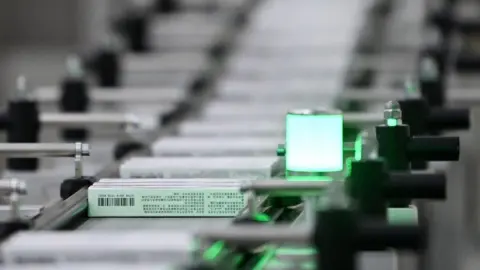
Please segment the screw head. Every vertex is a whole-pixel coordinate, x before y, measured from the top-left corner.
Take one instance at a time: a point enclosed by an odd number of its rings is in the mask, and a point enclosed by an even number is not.
[[[401,120],[402,118],[402,113],[399,102],[394,101],[390,101],[385,104],[384,115],[384,120],[394,119],[397,120]]]

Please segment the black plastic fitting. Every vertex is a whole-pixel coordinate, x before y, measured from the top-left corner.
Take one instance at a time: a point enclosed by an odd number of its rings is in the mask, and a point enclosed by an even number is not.
[[[177,12],[180,10],[180,5],[178,1],[176,0],[156,0],[154,6],[155,11],[162,14],[169,14]]]
[[[31,223],[26,221],[20,220],[10,220],[12,221],[1,222],[0,225],[0,239],[3,240],[7,239],[9,237],[19,231],[25,230],[29,230],[31,227]]]
[[[8,128],[9,123],[8,112],[3,112],[5,113],[0,113],[0,130],[7,130]]]
[[[386,195],[388,198],[403,199],[437,199],[442,200],[446,198],[446,176],[442,173],[423,173],[417,174],[398,172],[389,173],[389,179],[386,191]]]
[[[455,23],[455,29],[463,34],[476,34],[480,33],[480,19],[479,21],[477,17],[472,19],[468,19],[456,20]]]
[[[405,125],[391,126],[381,125],[376,127],[376,134],[378,145],[378,155],[386,161],[386,166],[388,171],[410,171],[410,160],[407,149],[409,144],[410,138],[409,126]]]
[[[355,200],[355,204],[357,211],[361,214],[382,219],[386,219],[387,211],[387,199],[385,190],[387,186],[388,176],[385,167],[385,163],[381,160],[352,160],[350,165],[351,167],[350,174],[347,178],[346,186],[348,195]]]
[[[447,69],[447,64],[446,66],[448,55],[449,57],[450,51],[449,44],[445,44],[446,42],[442,40],[440,44],[435,46],[429,46],[423,49],[420,53],[420,55],[419,59],[421,60],[425,58],[425,57],[429,57],[433,59],[437,65],[437,66],[439,73],[439,77],[441,78],[445,78],[445,76]],[[422,81],[420,81],[421,85]]]
[[[436,161],[458,161],[460,152],[460,141],[458,137],[449,137],[427,136],[415,136],[410,139],[407,151],[412,158],[421,160]]]
[[[425,99],[422,98],[418,99],[410,99],[402,100],[398,101],[402,110],[402,122],[408,125],[410,131],[410,135],[424,135],[428,133],[427,128],[427,121],[425,116],[429,114],[429,108],[428,104]],[[428,166],[428,162],[421,160],[412,160],[410,164],[412,169],[417,170],[425,170]]]
[[[87,82],[83,79],[67,78],[61,82],[60,91],[61,89],[61,96],[59,101],[59,105],[60,111],[64,112],[75,113],[83,113],[87,112],[90,106],[90,100],[88,90],[88,86]],[[88,132],[86,129],[78,128],[70,128],[62,130],[62,138],[67,141],[74,142],[83,141],[87,140],[88,136]]]
[[[390,248],[401,250],[423,250],[427,245],[427,231],[425,227],[409,225],[389,225],[383,221],[375,220],[360,220],[353,210],[349,209],[329,209],[318,212],[313,238],[313,243],[317,250],[316,260],[317,268],[324,270],[356,270],[356,252],[361,251],[378,251]]]
[[[464,130],[469,129],[471,125],[470,118],[470,110],[461,108],[432,108],[428,116],[427,120],[427,124],[428,130],[440,131],[447,130]]]
[[[368,220],[363,220],[358,227],[359,229],[359,245],[363,251],[372,251],[383,250],[388,247],[400,250],[420,251],[425,249],[428,243],[427,228],[425,225],[390,225],[382,221]]]
[[[460,52],[458,56],[455,63],[456,70],[462,73],[471,73],[478,72],[480,69],[480,55],[470,54],[471,53]]]
[[[449,40],[452,35],[452,33],[457,23],[454,19],[454,17],[452,9],[447,7],[445,7],[440,10],[432,13],[427,16],[427,23],[434,26],[438,28],[444,40]]]
[[[118,87],[121,86],[121,57],[119,53],[111,49],[103,48],[97,52],[92,60],[91,66],[93,70],[98,86],[108,88]]]
[[[411,135],[424,135],[446,131],[461,130],[470,128],[470,113],[469,109],[445,108],[435,107],[437,108],[431,108],[426,100],[422,98],[417,99],[407,99],[398,101],[402,111],[402,123],[409,125]]]
[[[348,193],[356,202],[356,208],[360,214],[364,215],[370,218],[378,218],[386,221],[387,207],[390,203],[397,204],[401,204],[407,206],[412,199],[445,199],[446,193],[446,178],[444,174],[413,174],[408,172],[402,173],[395,172],[391,173],[387,173],[384,160],[380,159],[372,159],[370,160],[354,160],[351,164],[351,171],[346,183]]]
[[[378,155],[386,160],[388,171],[409,171],[411,160],[436,161],[456,161],[459,159],[460,143],[458,137],[417,136],[411,137],[409,133],[409,127],[405,125],[392,126],[380,125],[376,127],[376,131],[378,146]]]
[[[321,211],[317,214],[316,227],[313,238],[314,238],[314,245],[317,250],[316,261],[317,269],[328,270],[335,270],[339,269],[348,270],[356,270],[356,254],[358,247],[356,244],[356,239],[359,235],[357,218],[352,211],[340,209],[330,209],[332,210]]]
[[[137,53],[144,53],[150,51],[149,28],[149,18],[147,13],[140,10],[132,10],[129,12],[127,12],[123,18],[118,21],[117,25],[119,31],[126,41],[128,47],[132,52]]]
[[[445,105],[446,95],[445,85],[445,81],[444,77],[440,74],[439,78],[424,78],[420,77],[419,82],[419,86],[422,97],[426,100],[429,105],[433,107],[442,107]]]
[[[27,100],[14,100],[9,102],[7,115],[8,119],[7,132],[7,143],[34,143],[39,141],[40,125],[38,105],[35,101]],[[11,170],[26,171],[33,171],[38,169],[39,165],[39,160],[36,158],[7,158],[7,168]]]
[[[402,113],[402,123],[408,126],[409,130],[409,134],[414,135],[424,135],[428,133],[427,126],[427,118],[430,112],[429,105],[425,99],[421,98],[414,98],[410,99],[398,100]]]
[[[83,176],[79,178],[74,178],[66,179],[61,183],[60,190],[60,197],[64,200],[65,200],[80,190],[84,188],[87,188],[97,181],[98,180],[94,177],[87,176]]]

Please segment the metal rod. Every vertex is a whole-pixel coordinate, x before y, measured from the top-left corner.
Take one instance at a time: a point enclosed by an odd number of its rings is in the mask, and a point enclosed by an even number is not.
[[[305,196],[303,197],[304,205],[303,211],[304,211],[306,222],[308,224],[314,224],[316,219],[316,213],[319,202],[319,195],[317,191],[317,196]]]
[[[141,123],[140,119],[130,114],[119,114],[97,113],[42,113],[40,116],[41,123],[49,126],[62,127],[82,127],[94,125],[110,125],[127,126],[140,127]]]
[[[20,195],[26,195],[27,193],[27,187],[25,181],[22,181],[14,178],[12,179],[0,179],[0,196],[7,196],[11,194],[12,193],[16,193]]]
[[[86,156],[90,156],[90,150],[88,144],[81,143],[81,147],[79,147],[74,143],[0,143],[0,155],[4,155],[10,157],[74,157],[77,155]]]
[[[11,193],[9,197],[10,211],[10,219],[13,221],[21,219],[20,204],[20,196],[18,193],[14,192],[12,193]]]
[[[186,94],[182,89],[166,88],[158,88],[120,89],[93,88],[89,93],[92,102],[107,103],[125,103],[129,102],[152,103],[158,104],[159,103],[172,103],[182,101]],[[59,101],[61,93],[57,87],[44,87],[34,90],[34,96],[38,102],[47,103],[54,103]]]
[[[83,159],[82,150],[83,144],[81,143],[75,143],[75,148],[74,165],[74,174],[76,179],[80,179],[83,175]]]
[[[257,195],[285,196],[305,196],[310,195],[317,196],[320,190],[324,190],[329,187],[330,181],[297,181],[275,180],[258,180],[248,184],[241,187],[241,192],[253,192]]]
[[[307,227],[292,228],[291,226],[287,225],[260,226],[250,225],[244,225],[240,226],[231,226],[224,228],[206,228],[201,230],[196,233],[196,237],[202,241],[206,241],[210,242],[217,241],[224,241],[229,243],[242,245],[243,244],[271,243],[274,244],[309,244],[311,241],[311,229]]]
[[[403,93],[405,92],[392,90],[393,91],[383,90],[362,91],[358,90],[348,90],[350,91],[345,91],[340,94],[339,97],[342,100],[349,100],[369,102],[375,102],[382,103],[386,102],[390,100],[397,100],[405,98],[407,94]]]
[[[344,124],[347,125],[351,125],[359,127],[365,127],[378,125],[383,123],[384,122],[382,112],[378,112],[380,113],[347,113],[343,114],[344,118]]]
[[[247,205],[248,213],[253,216],[258,213],[257,201],[257,197],[255,193],[256,192],[249,192],[247,200]]]
[[[407,94],[402,91],[397,90],[393,89],[378,89],[367,91],[363,91],[352,89],[340,93],[339,98],[342,100],[349,100],[365,102],[376,103],[383,103],[392,100],[398,100],[407,98]],[[453,89],[446,94],[448,95],[447,100],[451,102],[480,102],[480,95],[476,91],[472,91],[472,89]]]

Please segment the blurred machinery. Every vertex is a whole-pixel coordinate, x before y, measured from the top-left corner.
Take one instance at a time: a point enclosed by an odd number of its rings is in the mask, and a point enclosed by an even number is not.
[[[32,270],[55,269],[194,269],[296,270],[305,269],[340,270],[428,270],[478,269],[479,196],[478,171],[480,129],[476,128],[480,96],[475,92],[480,61],[476,40],[480,25],[476,12],[480,7],[475,1],[381,0],[296,0],[166,0],[50,2],[62,11],[44,22],[41,32],[23,30],[40,22],[25,15],[37,5],[20,1],[10,5],[11,14],[0,8],[0,16],[17,24],[0,29],[6,47],[3,72],[5,109],[0,112],[0,129],[7,140],[0,144],[0,156],[7,158],[0,182],[0,233],[1,269]],[[49,37],[52,55],[44,53],[38,37]],[[15,55],[28,51],[24,58],[16,60]],[[31,56],[48,55],[49,61]],[[19,51],[9,54],[12,43]]]

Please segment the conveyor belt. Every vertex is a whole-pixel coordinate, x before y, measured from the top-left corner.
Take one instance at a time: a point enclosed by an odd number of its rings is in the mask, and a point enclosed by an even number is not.
[[[103,219],[93,218],[95,219],[90,219],[79,228],[82,229],[90,230],[101,229],[112,229],[141,228],[169,228],[178,227],[190,229],[199,228],[207,224],[215,226],[224,226],[228,224],[230,220],[228,219],[179,219],[175,218],[145,219],[107,219],[109,218]],[[264,18],[267,16],[280,16],[269,8],[267,3],[265,6],[256,11],[258,18]],[[346,59],[343,61],[348,61],[348,56],[340,56]],[[242,51],[242,46],[235,53]],[[279,8],[283,4],[276,3]],[[275,0],[270,4],[275,6]],[[229,62],[233,65],[236,65],[236,62]],[[255,27],[255,18],[252,27]],[[248,36],[243,38],[243,40],[248,39]],[[273,15],[267,15],[263,13],[269,13]],[[279,20],[274,17],[273,20]],[[342,55],[340,51],[338,56]],[[228,74],[227,79],[228,81]]]
[[[132,228],[141,229],[180,229],[195,230],[205,226],[227,226],[231,221],[231,219],[215,218],[190,219],[182,218],[134,218],[110,219],[112,218],[91,218],[77,229],[79,230],[127,230]],[[392,261],[396,261],[396,255],[387,253],[373,253],[361,255],[361,265],[366,269],[391,269],[392,265]],[[278,269],[278,264],[281,260],[282,269],[310,269],[308,268],[298,268],[298,253],[293,257],[287,254],[278,254],[276,259],[271,258],[264,266],[264,269]],[[300,227],[304,222],[302,215],[297,222]],[[291,249],[285,248],[277,252],[285,252]],[[285,260],[291,262],[286,264]]]

